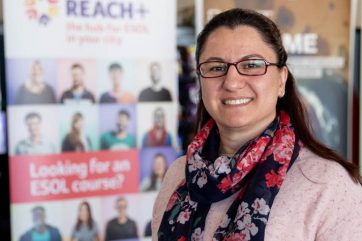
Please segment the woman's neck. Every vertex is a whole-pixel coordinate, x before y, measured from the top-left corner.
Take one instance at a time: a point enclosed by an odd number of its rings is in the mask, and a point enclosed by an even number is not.
[[[28,90],[33,93],[38,93],[42,92],[45,86],[43,82],[40,82],[32,81],[31,80],[25,85]]]
[[[238,151],[241,147],[249,141],[257,137],[268,127],[270,123],[274,120],[275,116],[270,116],[272,117],[252,125],[254,126],[248,126],[240,128],[231,128],[218,125],[219,132],[220,138],[220,142],[219,153],[226,155],[232,155]]]
[[[224,155],[231,156],[239,150],[239,148],[252,138],[248,138],[247,136],[240,136],[232,132],[230,133],[227,131],[223,131],[219,130],[220,136],[220,140],[219,153]]]

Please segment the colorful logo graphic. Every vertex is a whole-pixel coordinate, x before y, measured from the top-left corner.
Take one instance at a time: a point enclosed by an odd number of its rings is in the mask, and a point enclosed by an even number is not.
[[[25,7],[25,11],[27,15],[29,20],[38,22],[41,25],[46,25],[53,19],[58,15],[58,6],[59,0],[25,0],[24,3]]]

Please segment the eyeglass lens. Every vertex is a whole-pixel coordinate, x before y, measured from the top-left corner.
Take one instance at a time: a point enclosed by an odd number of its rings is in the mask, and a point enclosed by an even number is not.
[[[226,75],[229,66],[234,65],[237,69],[240,74],[247,75],[261,75],[265,74],[266,67],[266,63],[264,60],[260,59],[248,59],[250,60],[245,60],[238,62],[234,64],[230,63],[230,64],[224,62],[218,61],[206,62],[201,64],[200,67],[200,72],[203,77],[219,77],[225,75]]]

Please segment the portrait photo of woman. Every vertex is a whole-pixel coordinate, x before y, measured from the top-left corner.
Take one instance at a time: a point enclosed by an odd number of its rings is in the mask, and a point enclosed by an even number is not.
[[[82,113],[81,112],[77,112],[73,114],[71,122],[70,130],[63,140],[62,145],[62,152],[82,152],[91,151],[92,149],[92,144],[90,138],[85,134],[84,125],[84,117]]]
[[[141,191],[158,191],[160,188],[162,182],[167,170],[167,161],[165,155],[161,153],[156,153],[153,158],[152,161],[152,167],[150,175],[144,178],[141,184]]]
[[[86,201],[82,201],[79,206],[77,221],[73,229],[71,237],[71,241],[100,241],[99,234],[99,232],[97,224],[93,219],[90,204]]]

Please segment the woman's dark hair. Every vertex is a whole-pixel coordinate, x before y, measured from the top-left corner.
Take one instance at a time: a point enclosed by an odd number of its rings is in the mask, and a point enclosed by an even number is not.
[[[90,205],[87,201],[84,201],[80,203],[78,213],[78,217],[75,229],[78,231],[82,226],[82,219],[81,221],[80,216],[81,209],[84,205],[86,207],[88,214],[88,219],[86,224],[87,224],[88,229],[90,229],[90,231],[93,227],[93,220]]]
[[[253,28],[258,31],[263,41],[271,47],[277,56],[277,63],[279,68],[286,66],[288,56],[282,42],[280,31],[273,21],[263,15],[251,10],[235,8],[221,13],[217,15],[208,22],[197,38],[196,55],[196,62],[198,67],[200,60],[200,56],[207,40],[210,34],[220,27],[225,27],[233,29],[239,26],[248,26]],[[362,183],[357,166],[347,161],[331,149],[327,147],[317,140],[311,133],[309,122],[307,116],[306,110],[297,91],[294,77],[288,68],[288,75],[285,88],[285,93],[284,97],[278,99],[276,107],[278,111],[283,110],[289,114],[292,123],[295,129],[296,134],[303,144],[314,153],[323,158],[339,163],[345,168],[356,183]],[[199,130],[211,117],[207,111],[201,98],[200,98],[196,119],[196,129]],[[200,89],[199,96],[201,97],[201,88]]]
[[[82,141],[81,139],[81,135],[80,130],[77,129],[76,126],[75,126],[78,121],[83,119],[83,114],[79,112],[77,112],[73,115],[71,123],[71,130],[69,134],[71,144],[78,150],[84,151],[85,149],[85,145]]]
[[[157,181],[159,177],[158,176],[153,169],[153,164],[154,166],[155,160],[159,157],[161,157],[164,162],[165,168],[165,170],[163,174],[162,179],[163,179],[166,173],[167,168],[167,164],[166,157],[161,153],[156,153],[154,156],[153,160],[151,173],[150,180],[150,186],[145,190],[148,191],[152,191],[157,190]]]

